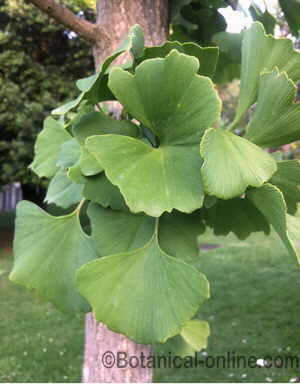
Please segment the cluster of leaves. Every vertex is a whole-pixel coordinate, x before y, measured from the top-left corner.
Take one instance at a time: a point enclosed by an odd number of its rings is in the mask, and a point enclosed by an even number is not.
[[[70,39],[66,30],[49,19],[33,6],[18,0],[0,0],[0,97],[1,101],[0,112],[0,128],[1,132],[0,147],[0,185],[19,180],[23,184],[40,183],[39,179],[27,169],[32,159],[34,142],[44,119],[58,103],[62,102],[68,97],[75,95],[76,89],[73,83],[75,79],[93,70],[93,61],[89,46],[74,36]],[[75,12],[80,9],[72,7]],[[67,0],[65,4],[72,5]],[[89,12],[86,10],[86,18]]]
[[[243,34],[241,85],[239,102],[234,120],[229,127],[220,127],[221,102],[212,81],[218,58],[218,47],[203,48],[193,43],[168,42],[161,46],[145,48],[142,30],[137,26],[133,27],[124,45],[102,64],[98,73],[75,83],[81,92],[76,99],[54,110],[52,114],[61,116],[59,120],[49,117],[37,139],[32,169],[38,176],[51,178],[46,200],[64,208],[79,203],[72,213],[57,217],[50,215],[31,203],[25,201],[18,204],[14,247],[15,261],[10,280],[34,290],[41,298],[52,302],[61,310],[89,310],[91,306],[96,318],[114,331],[124,334],[139,343],[167,343],[179,353],[188,353],[206,346],[209,329],[208,323],[195,318],[202,304],[209,296],[209,283],[198,267],[197,237],[209,225],[217,235],[232,232],[242,239],[257,231],[268,233],[274,227],[291,255],[298,257],[288,232],[288,224],[293,234],[299,237],[299,223],[293,215],[300,200],[299,186],[300,164],[297,160],[277,162],[264,148],[289,143],[300,138],[300,105],[294,103],[296,90],[294,82],[300,80],[300,53],[293,50],[291,41],[266,35],[262,24],[257,22]],[[102,101],[118,100],[123,106],[123,121],[114,120],[102,111]],[[254,102],[257,107],[243,137],[234,133],[241,119]],[[113,60],[124,51],[130,51],[133,61],[120,67],[111,67]],[[80,220],[82,207],[86,207],[90,225],[84,233]],[[77,108],[77,113],[68,119],[69,111]]]

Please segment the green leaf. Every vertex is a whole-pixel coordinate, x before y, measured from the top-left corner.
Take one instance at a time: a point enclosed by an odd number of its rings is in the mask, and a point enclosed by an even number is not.
[[[135,215],[129,212],[117,211],[110,209],[106,209],[96,204],[90,204],[88,210],[88,215],[91,221],[92,237],[97,249],[102,256],[105,256],[135,250],[144,246],[151,238],[154,231],[155,219],[142,214],[138,215]]]
[[[300,139],[300,105],[295,102],[297,92],[297,88],[293,82],[287,76],[285,72],[281,73],[276,68],[274,71],[262,74],[259,87],[257,106],[254,114],[247,128],[246,138],[258,145],[266,147],[274,147],[283,145]]]
[[[169,338],[179,333],[186,322],[194,316],[201,304],[209,295],[208,283],[205,277],[193,267],[177,259],[171,257],[161,250],[155,236],[142,248],[129,252],[108,256],[87,264],[80,269],[78,273],[77,284],[81,293],[91,304],[97,320],[103,322],[113,331],[127,335],[131,339],[138,343],[147,344],[158,342],[163,343]]]
[[[287,249],[292,256],[298,257],[297,252],[291,240],[287,231],[287,215],[286,206],[283,195],[278,188],[270,184],[266,184],[259,188],[251,189],[247,192],[247,196],[250,200],[265,217],[266,219],[273,227],[278,234]]]
[[[290,28],[293,35],[297,37],[299,36],[300,24],[300,1],[298,0],[279,0],[279,3],[284,13],[284,15],[288,23]]]
[[[110,207],[117,210],[123,210],[127,208],[124,200],[118,188],[112,184],[103,173],[92,177],[87,177],[85,185],[83,191],[83,195],[86,199],[99,204],[105,207]]]
[[[35,290],[38,296],[43,300],[50,301],[61,310],[89,310],[88,303],[78,294],[75,284],[75,274],[78,268],[97,257],[93,244],[88,236],[83,233],[79,221],[78,215],[74,213],[66,216],[56,217],[49,215],[37,206],[27,201],[22,201],[17,207],[16,230],[14,244],[15,259],[13,269],[10,275],[10,280],[27,288]]]
[[[83,174],[82,176],[81,169],[79,162],[78,162],[67,170],[67,175],[71,181],[72,180],[75,183],[81,184],[85,184],[86,180],[86,179]]]
[[[74,165],[78,160],[80,156],[80,147],[77,141],[73,138],[71,138],[71,139],[63,143],[60,147],[57,163],[56,162],[57,167],[69,168],[70,167]]]
[[[270,228],[268,223],[262,213],[246,198],[233,198],[235,199],[223,200],[219,200],[210,208],[206,210],[205,215],[206,224],[214,229],[214,234],[218,236],[220,235],[225,236],[232,232],[241,240],[245,240],[250,235],[255,232],[263,231],[267,236],[270,232]]]
[[[242,54],[241,86],[239,103],[233,125],[234,126],[238,123],[244,114],[256,100],[261,71],[271,71],[274,67],[278,67],[280,71],[286,71],[289,77],[294,81],[300,80],[300,53],[293,48],[293,44],[291,40],[283,38],[277,39],[270,35],[266,35],[263,25],[258,22],[254,22],[250,29],[243,31]]]
[[[277,163],[278,168],[270,180],[270,183],[276,186],[280,189],[283,194],[288,209],[288,213],[295,214],[297,210],[297,205],[300,201],[300,191],[299,187],[300,183],[300,164],[299,160],[292,160],[288,161],[281,161]]]
[[[174,211],[170,214],[164,213],[159,220],[159,227],[158,236],[160,245],[163,250],[170,255],[180,258],[187,263],[195,263],[199,257],[199,251],[197,237],[205,231],[205,227],[203,221],[200,211],[198,210],[189,215]]]
[[[201,170],[202,177],[205,190],[209,195],[213,195],[223,199],[229,199],[243,194],[248,186],[253,186],[257,187],[261,186],[264,182],[268,181],[277,168],[275,160],[266,152],[252,143],[234,134],[224,130],[211,128],[207,130],[201,141],[200,149],[200,153],[204,160]]]
[[[137,139],[118,135],[91,136],[87,141],[88,150],[93,154],[105,170],[107,178],[120,189],[127,205],[133,213],[144,212],[151,216],[159,217],[165,211],[169,212],[174,209],[189,213],[202,206],[204,196],[200,177],[201,161],[197,146],[166,146],[158,148],[154,148]]]
[[[45,118],[43,130],[39,134],[36,141],[35,146],[35,156],[33,161],[30,165],[30,168],[40,177],[46,177],[50,178],[55,174],[57,169],[56,164],[59,153],[60,148],[63,143],[67,141],[71,138],[70,134],[64,129],[62,125],[52,118],[50,117]]]
[[[194,356],[196,351],[198,352],[207,347],[208,337],[210,335],[210,331],[209,324],[205,321],[195,319],[187,322],[182,329],[180,334],[168,340],[164,346],[164,351],[170,352],[175,356],[180,356],[183,358],[187,356]]]
[[[52,179],[49,185],[45,199],[48,204],[54,204],[60,207],[67,208],[71,206],[80,202],[82,198],[82,191],[84,186],[80,184],[75,183],[69,179],[67,175],[66,170],[62,169],[59,169]]]
[[[138,128],[134,124],[127,120],[119,121],[115,120],[101,112],[91,112],[81,117],[73,127],[73,133],[81,147],[80,167],[84,176],[92,176],[103,171],[102,167],[92,154],[88,151],[85,145],[86,139],[91,136],[112,133],[134,137],[138,135]]]
[[[201,47],[195,43],[190,42],[186,43],[181,43],[177,41],[170,42],[170,40],[164,44],[160,46],[150,47],[146,47],[143,55],[138,62],[142,62],[143,60],[160,57],[163,58],[169,54],[174,48],[179,52],[192,56],[196,57],[199,61],[200,66],[198,70],[198,74],[209,77],[213,77],[217,63],[218,59],[219,51],[217,47]]]
[[[127,37],[123,42],[119,48],[120,51],[124,51],[129,50],[133,57],[136,58],[140,57],[143,53],[144,47],[144,35],[142,27],[140,25],[136,24],[137,25],[132,26]]]
[[[136,69],[135,76],[117,67],[112,70],[109,77],[109,86],[117,98],[130,114],[159,136],[162,144],[184,144],[197,143],[205,130],[219,118],[220,114],[221,102],[210,79],[197,75],[199,62],[195,57],[182,54],[173,49],[165,58],[159,58],[143,61]]]
[[[274,35],[274,30],[276,23],[276,19],[269,13],[267,9],[263,12],[259,9],[257,5],[253,4],[249,7],[249,9],[250,13],[253,19],[253,20],[258,21],[262,23],[265,29],[266,33]]]

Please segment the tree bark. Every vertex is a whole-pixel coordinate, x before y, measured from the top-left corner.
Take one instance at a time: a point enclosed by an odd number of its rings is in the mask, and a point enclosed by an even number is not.
[[[158,45],[164,43],[168,36],[169,21],[168,19],[169,13],[168,0],[97,0],[97,25],[100,30],[105,30],[110,40],[103,39],[99,39],[94,46],[94,56],[96,69],[99,64],[117,48],[126,36],[131,26],[135,24],[140,24],[144,30],[146,45]],[[119,368],[115,365],[109,369],[104,366],[105,352],[110,351],[116,359],[118,352],[125,352],[127,357],[134,356],[140,357],[142,353],[145,357],[151,355],[151,347],[135,343],[124,336],[108,330],[106,326],[96,321],[92,313],[86,315],[86,327],[85,354],[83,370],[83,382],[87,383],[106,382],[152,382],[152,369],[139,367],[133,368],[128,366],[125,368]],[[111,354],[108,358],[111,362],[113,358]]]

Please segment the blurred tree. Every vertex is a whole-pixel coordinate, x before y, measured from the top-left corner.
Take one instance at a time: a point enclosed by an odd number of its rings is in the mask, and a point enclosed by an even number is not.
[[[21,181],[25,195],[36,194],[41,186],[40,181],[27,167],[32,160],[33,154],[33,144],[37,134],[41,130],[43,119],[55,107],[66,99],[73,98],[76,93],[74,83],[75,79],[89,75],[93,70],[93,61],[90,46],[73,32],[67,30],[53,21],[30,4],[19,0],[0,0],[0,144],[0,186],[15,181]],[[82,18],[93,20],[95,13],[85,4],[94,2],[93,0],[75,1],[66,0],[63,2]]]

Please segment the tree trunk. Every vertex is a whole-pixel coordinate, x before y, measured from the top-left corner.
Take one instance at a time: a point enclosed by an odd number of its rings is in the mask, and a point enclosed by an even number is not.
[[[117,48],[126,36],[131,26],[135,24],[139,24],[143,27],[145,35],[146,45],[158,45],[164,43],[168,36],[169,16],[168,0],[97,0],[97,25],[108,34],[110,40],[99,38],[94,47],[94,54],[96,69],[99,64]],[[152,353],[150,346],[137,344],[125,337],[108,330],[105,325],[98,323],[94,318],[92,313],[88,313],[86,317],[85,357],[83,371],[83,382],[95,383],[98,382],[152,382],[152,369],[139,367],[133,368],[128,367],[120,368],[115,365],[108,369],[103,365],[113,365],[113,359],[117,357],[118,352],[123,352],[127,354],[127,357],[134,356],[148,356]],[[109,351],[110,353],[105,355]]]

